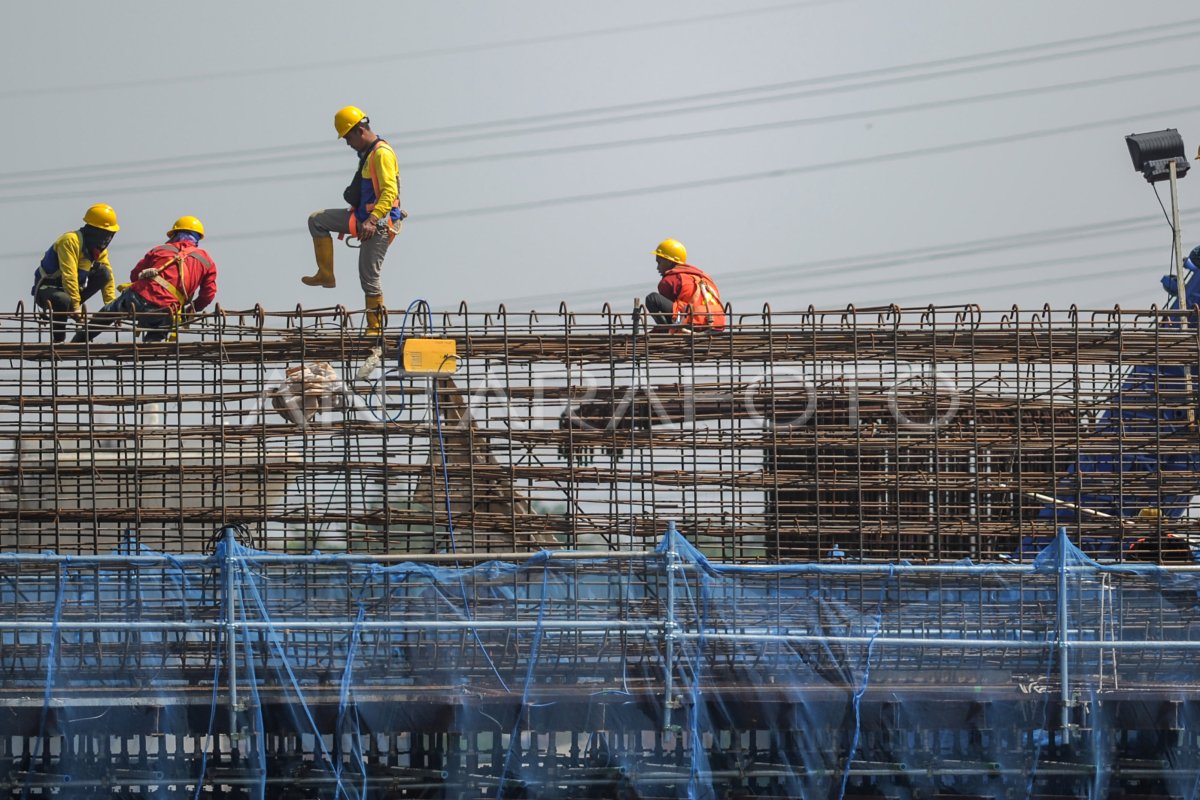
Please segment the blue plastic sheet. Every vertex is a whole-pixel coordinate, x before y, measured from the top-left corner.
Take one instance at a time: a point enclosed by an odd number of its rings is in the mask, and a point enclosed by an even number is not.
[[[127,560],[0,555],[0,782],[20,796],[91,797],[119,792],[201,797],[754,797],[1111,796],[1116,793],[1195,797],[1200,769],[1200,575],[1182,570],[1097,563],[1060,534],[1026,566],[822,564],[754,567],[714,564],[672,530],[651,554],[571,559],[545,552],[523,563],[387,564],[345,556],[278,556],[248,550],[229,534],[211,556],[167,556],[130,549]]]

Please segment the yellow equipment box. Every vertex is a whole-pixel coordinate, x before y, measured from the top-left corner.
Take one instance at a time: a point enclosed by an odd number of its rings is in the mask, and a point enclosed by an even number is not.
[[[443,375],[456,373],[457,367],[456,341],[451,339],[419,338],[406,338],[403,345],[402,360],[405,373],[420,375]]]

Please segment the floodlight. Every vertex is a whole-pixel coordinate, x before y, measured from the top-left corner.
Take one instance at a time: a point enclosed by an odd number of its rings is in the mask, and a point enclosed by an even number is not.
[[[1176,128],[1126,136],[1126,141],[1135,170],[1141,172],[1148,182],[1153,183],[1170,179],[1170,164],[1175,163],[1176,177],[1181,178],[1187,174],[1190,165],[1185,152],[1184,141]]]

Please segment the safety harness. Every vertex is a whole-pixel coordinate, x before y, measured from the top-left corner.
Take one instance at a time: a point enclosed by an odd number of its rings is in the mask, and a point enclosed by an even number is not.
[[[57,258],[57,253],[54,260],[56,267],[52,270],[47,270],[47,262],[55,247],[53,244],[47,251],[35,272],[34,283],[30,293],[35,297],[44,284],[58,279],[58,284],[61,285],[62,267]],[[98,262],[87,252],[83,234],[79,231],[73,231],[69,234],[75,236],[79,241],[80,256],[87,259],[93,265]]]
[[[708,276],[698,271],[680,271],[683,282],[683,290],[673,304],[674,332],[683,333],[695,327],[716,330],[723,330],[726,324],[724,309],[717,290]]]
[[[348,236],[352,239],[357,239],[359,223],[355,212],[362,198],[362,171],[366,166],[377,200],[380,194],[380,183],[375,162],[370,157],[377,148],[388,143],[381,136],[360,156],[354,179],[344,192],[343,197],[351,207],[349,213],[348,234],[339,234],[337,239],[342,240]],[[389,245],[401,230],[403,221],[407,217],[407,213],[400,209],[399,186],[399,178],[397,175],[397,197],[393,202],[393,208],[399,210],[399,218],[394,221],[390,218],[390,213],[377,221],[377,226],[381,224],[387,230]],[[365,209],[368,213],[374,210],[376,203],[367,203]],[[347,238],[346,245],[353,248],[362,246],[353,244]]]
[[[206,256],[194,249],[186,252],[179,246],[172,242],[161,245],[157,249],[171,248],[178,252],[161,266],[145,270],[138,279],[146,279],[146,272],[152,272],[148,279],[167,291],[177,300],[168,308],[171,314],[173,335],[183,321],[183,315],[190,302],[184,280],[184,265],[188,257],[193,257],[205,267],[211,269],[214,265]],[[177,284],[173,284],[164,278],[161,273],[173,265],[177,266]]]

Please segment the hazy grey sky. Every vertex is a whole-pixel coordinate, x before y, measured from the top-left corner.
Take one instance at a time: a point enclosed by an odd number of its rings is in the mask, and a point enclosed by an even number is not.
[[[298,278],[314,271],[306,221],[310,211],[337,206],[356,161],[331,128],[335,109],[359,104],[399,153],[409,224],[390,252],[383,276],[388,306],[400,309],[419,296],[439,308],[557,310],[560,299],[579,311],[628,306],[657,283],[650,250],[664,237],[680,238],[738,311],[901,303],[1144,307],[1165,298],[1157,280],[1170,264],[1170,232],[1151,190],[1132,169],[1123,139],[1130,132],[1178,127],[1192,156],[1200,139],[1200,7],[1192,0],[1170,2],[895,0],[684,2],[534,0],[355,4],[205,0],[197,4],[57,2],[7,4],[1,39],[1,262],[17,289],[5,308],[25,298],[41,252],[93,202],[111,202],[123,225],[111,253],[122,276],[178,215],[195,214],[204,221],[220,272],[220,302],[229,308],[362,305],[352,250],[337,247],[338,289],[306,288]],[[1199,241],[1199,172],[1180,183],[1185,252]]]

